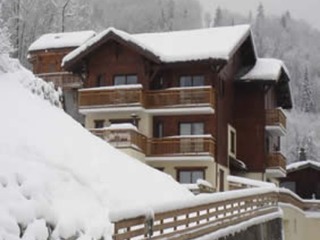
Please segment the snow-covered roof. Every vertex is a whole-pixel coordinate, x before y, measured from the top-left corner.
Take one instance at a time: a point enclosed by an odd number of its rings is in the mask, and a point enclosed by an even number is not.
[[[50,49],[66,48],[73,47],[78,47],[89,39],[95,36],[97,34],[93,31],[80,31],[78,32],[74,32],[54,33],[44,34],[34,42],[31,44],[28,50],[30,51],[34,51]]]
[[[228,60],[242,43],[250,34],[250,25],[239,25],[235,26],[202,29],[155,33],[132,34],[113,28],[109,28],[88,41],[67,55],[63,60],[63,65],[82,54],[92,46],[99,42],[110,34],[114,34],[121,39],[134,45],[152,54],[162,62],[178,62],[202,60],[213,59],[217,59]]]
[[[316,169],[320,170],[320,162],[315,161],[311,160],[308,160],[304,161],[300,161],[292,163],[288,165],[287,164],[286,170],[287,168],[287,172],[292,172],[309,167],[312,167]]]
[[[242,77],[241,76],[241,80],[271,80],[275,81],[279,80],[282,70],[284,70],[287,74],[289,76],[287,68],[286,68],[284,63],[280,60],[271,58],[258,58],[253,68],[246,74]]]
[[[72,236],[78,236],[78,239],[111,239],[112,229],[111,225],[110,212],[115,216],[124,209],[141,210],[152,210],[160,204],[170,205],[171,201],[177,202],[187,199],[194,200],[193,195],[169,176],[147,166],[112,147],[107,143],[91,134],[60,109],[53,106],[48,102],[33,94],[25,86],[26,82],[31,82],[34,77],[29,71],[20,67],[14,72],[6,73],[10,68],[0,74],[0,107],[1,111],[0,126],[1,137],[0,144],[0,239],[48,239],[48,225],[53,228],[51,239],[66,239]],[[24,234],[20,237],[20,226],[25,229]],[[41,91],[41,84],[36,91]]]

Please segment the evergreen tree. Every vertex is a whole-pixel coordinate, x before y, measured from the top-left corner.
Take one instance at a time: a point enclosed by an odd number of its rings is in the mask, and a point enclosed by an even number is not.
[[[310,83],[309,76],[308,68],[305,69],[305,70],[303,82],[302,84],[301,109],[304,112],[310,113],[315,111],[315,107],[313,99],[312,88]]]
[[[216,10],[215,14],[214,23],[214,27],[222,26],[223,17],[222,10],[219,6]]]

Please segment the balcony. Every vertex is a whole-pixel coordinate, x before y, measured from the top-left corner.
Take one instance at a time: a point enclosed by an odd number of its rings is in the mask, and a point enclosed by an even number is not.
[[[278,108],[276,109],[270,109],[266,110],[266,130],[269,132],[273,135],[280,136],[282,136],[286,134],[286,117],[282,109]]]
[[[130,148],[136,150],[145,154],[146,153],[147,145],[147,139],[144,135],[140,133],[135,129],[114,129],[102,128],[100,129],[90,129],[90,132],[99,137],[103,139],[113,146],[117,148]]]
[[[215,151],[215,143],[214,138],[210,135],[206,135],[200,136],[178,136],[168,137],[157,139],[151,139],[149,142],[148,152],[148,156],[156,157],[173,156],[204,156],[202,155],[209,156],[207,155],[214,157]]]
[[[122,111],[126,109],[131,110],[135,107],[142,107],[144,102],[143,97],[142,86],[138,84],[136,85],[126,85],[105,87],[89,88],[79,90],[79,109],[82,114],[85,110],[89,110],[94,111],[94,109],[98,109],[97,111],[102,108],[106,111]]]
[[[149,112],[155,115],[159,114],[163,115],[168,114],[182,114],[186,113],[190,114],[195,113],[195,114],[208,113],[213,113],[215,106],[215,92],[211,86],[203,86],[199,87],[194,87],[174,88],[166,89],[162,90],[150,91],[146,93],[146,106],[149,110]],[[174,109],[174,112],[171,110]]]
[[[37,74],[38,77],[41,78],[47,82],[52,82],[56,87],[67,88],[78,88],[82,87],[82,83],[81,78],[68,72],[55,72],[53,73],[47,73]]]
[[[279,152],[275,152],[273,153],[269,153],[269,154],[267,158],[267,166],[266,173],[268,177],[275,177],[273,178],[281,177],[285,177],[286,175],[286,159],[283,154],[282,154]]]

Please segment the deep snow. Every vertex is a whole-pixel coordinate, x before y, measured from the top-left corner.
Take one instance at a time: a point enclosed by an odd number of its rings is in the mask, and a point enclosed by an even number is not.
[[[115,149],[102,140],[94,136],[61,110],[33,93],[26,87],[32,80],[32,74],[14,61],[15,66],[9,63],[1,65],[7,71],[0,71],[0,171],[0,240],[19,239],[20,229],[25,229],[21,239],[46,239],[48,232],[47,224],[51,226],[53,239],[65,238],[76,235],[83,239],[99,238],[103,236],[107,239],[111,239],[111,225],[109,215],[110,211],[115,216],[125,209],[131,209],[135,211],[141,209],[152,209],[159,204],[163,205],[172,201],[176,202],[182,199],[194,199],[193,195],[169,176],[151,168]]]

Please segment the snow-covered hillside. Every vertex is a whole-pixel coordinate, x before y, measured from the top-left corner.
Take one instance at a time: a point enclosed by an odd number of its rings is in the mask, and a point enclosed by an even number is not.
[[[177,183],[170,177],[139,162],[120,152],[98,138],[92,135],[59,108],[42,99],[29,88],[32,75],[17,63],[2,58],[0,76],[0,235],[0,240],[23,239],[45,240],[50,233],[53,239],[65,239],[71,236],[79,236],[79,239],[100,239],[102,235],[107,239],[111,239],[111,226],[109,214],[126,209],[134,210],[143,209],[151,209],[158,205],[182,199],[193,198],[192,194]]]

